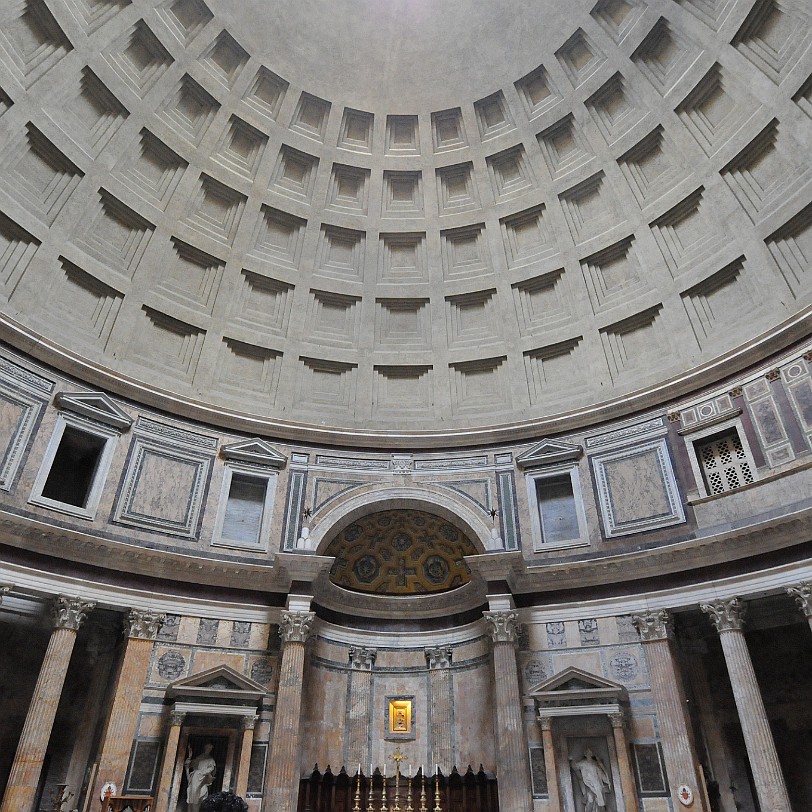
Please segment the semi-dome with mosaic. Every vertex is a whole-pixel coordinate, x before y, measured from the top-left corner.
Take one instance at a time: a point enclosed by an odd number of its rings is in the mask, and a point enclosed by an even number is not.
[[[330,580],[338,586],[363,592],[400,596],[442,592],[465,585],[470,581],[470,570],[463,557],[475,555],[477,551],[470,539],[459,529],[438,516],[417,510],[389,510],[364,516],[345,528],[328,546],[324,554],[336,557],[330,573]]]
[[[335,0],[293,4],[213,1],[25,0],[0,10],[0,294],[4,301],[0,337],[53,365],[140,402],[248,431],[293,437],[351,437],[354,443],[475,442],[487,438],[528,436],[638,409],[715,381],[807,333],[810,303],[812,87],[801,62],[809,44],[809,10],[798,3],[757,2],[744,20],[729,19],[730,3],[627,0],[498,3]]]

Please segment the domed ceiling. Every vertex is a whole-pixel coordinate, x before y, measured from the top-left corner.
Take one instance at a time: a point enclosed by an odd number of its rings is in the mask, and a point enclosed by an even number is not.
[[[808,334],[812,248],[812,93],[809,8],[796,0],[599,0],[595,2],[428,0],[302,0],[296,3],[211,0],[23,0],[0,9],[0,337],[96,385],[186,415],[283,436],[349,438],[354,442],[417,441],[430,435],[468,443],[495,426],[530,436],[545,421],[637,408],[716,378]]]
[[[477,554],[474,545],[460,530],[437,516],[416,510],[390,510],[365,516],[344,529],[328,546],[323,555],[336,556],[329,579],[339,586],[357,591],[397,596],[442,592],[462,586],[470,581],[470,571],[463,556]]]

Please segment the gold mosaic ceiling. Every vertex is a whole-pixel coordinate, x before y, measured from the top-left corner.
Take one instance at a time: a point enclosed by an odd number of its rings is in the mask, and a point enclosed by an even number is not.
[[[438,516],[415,510],[391,510],[365,516],[347,527],[330,543],[324,555],[336,557],[329,577],[332,582],[342,587],[363,592],[391,595],[410,595],[446,591],[466,584],[470,579],[470,571],[463,556],[477,554],[474,545],[461,531]]]

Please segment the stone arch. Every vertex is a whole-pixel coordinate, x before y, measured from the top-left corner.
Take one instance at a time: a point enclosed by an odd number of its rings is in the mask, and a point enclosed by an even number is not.
[[[435,490],[418,486],[382,488],[376,484],[354,490],[338,504],[334,502],[326,511],[314,513],[310,530],[310,548],[322,555],[332,538],[358,518],[367,514],[386,510],[411,509],[424,511],[441,517],[465,533],[481,554],[490,551],[491,537],[491,528],[485,519],[451,493],[439,493]]]

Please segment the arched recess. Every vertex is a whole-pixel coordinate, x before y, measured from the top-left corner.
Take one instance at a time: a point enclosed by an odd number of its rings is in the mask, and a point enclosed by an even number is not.
[[[491,528],[485,519],[452,495],[419,486],[386,488],[376,484],[356,489],[337,505],[334,501],[327,510],[313,515],[310,531],[310,548],[322,555],[331,540],[359,517],[380,511],[406,509],[420,510],[439,516],[465,533],[480,553],[491,552]]]

